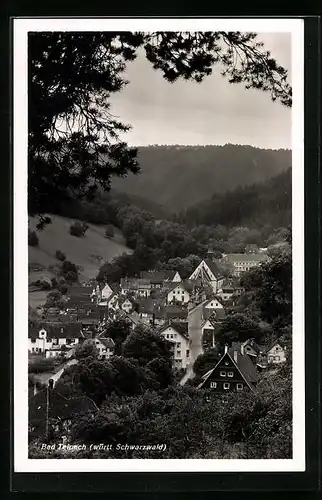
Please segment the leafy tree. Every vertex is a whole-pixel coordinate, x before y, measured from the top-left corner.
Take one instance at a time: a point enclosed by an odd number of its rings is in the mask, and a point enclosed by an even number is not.
[[[60,291],[58,290],[53,290],[47,294],[47,297],[45,305],[46,308],[55,307],[61,307],[63,304],[62,295]]]
[[[62,251],[58,250],[57,249],[55,254],[57,259],[63,262],[64,261],[66,260],[66,256]]]
[[[28,245],[33,247],[37,247],[39,244],[39,239],[35,231],[32,231],[28,230]]]
[[[67,260],[63,260],[62,267],[61,271],[62,275],[66,280],[67,283],[70,284],[78,281],[78,270],[77,265]]]
[[[275,257],[269,262],[264,264],[248,273],[248,276],[244,278],[243,283],[246,290],[252,290],[253,296],[262,318],[270,324],[275,324],[277,328],[282,328],[291,324],[292,306],[292,258],[290,250]]]
[[[193,370],[197,378],[199,378],[206,373],[211,369],[215,367],[223,353],[223,349],[221,346],[217,346],[208,350],[204,353],[199,355],[195,361],[193,366]]]
[[[128,336],[123,344],[122,353],[124,357],[137,359],[140,365],[144,366],[151,361],[155,359],[162,359],[167,362],[171,363],[170,345],[160,336],[147,327],[139,325],[135,329],[135,331]]]
[[[129,336],[131,331],[130,324],[128,321],[121,319],[116,319],[116,320],[109,322],[107,326],[105,331],[104,336],[112,338],[115,344],[114,354],[118,356],[122,354],[122,346],[127,337]]]
[[[51,33],[30,33],[28,41],[29,83],[29,213],[40,215],[39,229],[49,222],[43,214],[50,213],[63,202],[68,201],[74,196],[91,199],[100,187],[109,190],[111,175],[124,176],[129,172],[139,172],[135,148],[129,148],[118,136],[130,128],[117,120],[110,113],[109,97],[113,93],[121,91],[126,83],[122,75],[128,62],[135,58],[139,49],[143,50],[155,69],[161,70],[165,78],[171,83],[181,77],[199,82],[212,72],[212,66],[220,63],[223,67],[223,75],[227,76],[230,83],[242,83],[248,88],[254,88],[269,92],[273,100],[277,99],[286,106],[291,106],[291,89],[287,82],[287,73],[257,41],[255,33],[225,32],[195,32],[116,33],[112,32],[92,33],[55,32]]]
[[[84,222],[82,223],[78,221],[75,221],[70,227],[70,234],[77,237],[81,237],[84,236],[89,226],[85,223]]]
[[[170,361],[163,358],[153,358],[148,364],[147,362],[146,368],[151,371],[154,379],[158,382],[160,389],[164,389],[173,383],[174,379],[174,374],[171,365]]]
[[[75,358],[78,360],[83,360],[89,358],[95,358],[97,357],[99,352],[94,343],[93,340],[90,339],[86,340],[77,346],[75,350]]]
[[[255,340],[259,341],[263,335],[263,333],[258,323],[244,314],[240,313],[233,314],[227,315],[225,319],[223,319],[217,330],[216,335],[216,339],[222,346],[226,344],[230,346],[234,342],[241,341],[241,342],[245,341],[250,338],[254,338]]]

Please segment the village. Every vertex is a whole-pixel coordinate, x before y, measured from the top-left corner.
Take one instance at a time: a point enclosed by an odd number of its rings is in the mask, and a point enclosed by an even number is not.
[[[216,331],[226,316],[226,307],[233,307],[237,299],[243,295],[244,290],[240,283],[244,273],[270,260],[265,252],[250,248],[247,253],[225,255],[222,260],[230,266],[231,272],[226,278],[221,275],[221,268],[211,252],[198,265],[188,279],[182,279],[178,271],[152,271],[141,272],[139,278],[122,278],[118,284],[99,284],[94,280],[88,284],[70,286],[63,308],[52,307],[42,311],[37,321],[30,320],[28,344],[29,362],[32,367],[33,359],[54,359],[55,370],[34,375],[29,388],[31,399],[42,388],[50,383],[54,385],[68,367],[77,362],[74,351],[86,341],[95,344],[98,360],[113,358],[115,346],[113,339],[107,336],[108,325],[118,320],[126,320],[132,332],[139,325],[148,327],[166,340],[171,346],[173,368],[179,376],[179,384],[183,385],[194,378],[193,366],[198,356],[217,346]],[[197,387],[201,389],[211,389],[214,393],[225,394],[246,389],[254,391],[260,373],[269,366],[278,365],[286,361],[287,351],[277,337],[268,345],[259,345],[251,336],[244,342],[233,342],[231,346],[222,346],[222,358],[204,375]]]

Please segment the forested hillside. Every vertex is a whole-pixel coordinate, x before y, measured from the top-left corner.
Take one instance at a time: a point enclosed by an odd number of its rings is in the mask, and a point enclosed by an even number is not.
[[[127,178],[116,178],[112,180],[112,188],[128,194],[143,197],[165,207],[172,212],[180,211],[201,202],[210,197],[215,193],[222,193],[228,190],[232,190],[240,186],[245,186],[265,180],[284,171],[291,166],[291,150],[265,150],[249,146],[228,144],[223,146],[151,146],[139,148],[139,155],[140,173],[136,175],[129,174]]]
[[[222,225],[228,227],[239,226],[243,226],[259,228],[265,225],[269,225],[273,227],[286,227],[291,224],[292,196],[292,172],[290,167],[289,169],[263,182],[242,187],[222,193],[216,192],[211,198],[196,205],[185,212],[180,214],[178,220],[191,226],[199,225],[203,224],[208,225]]]

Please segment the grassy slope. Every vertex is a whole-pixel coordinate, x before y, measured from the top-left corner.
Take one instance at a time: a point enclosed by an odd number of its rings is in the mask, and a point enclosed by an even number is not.
[[[29,247],[29,264],[39,264],[45,268],[56,265],[60,262],[55,257],[56,250],[61,250],[66,256],[68,260],[82,267],[82,271],[80,274],[80,280],[85,281],[95,276],[100,266],[104,261],[108,261],[121,254],[130,251],[125,245],[121,233],[115,229],[115,238],[109,239],[104,237],[105,227],[90,224],[88,229],[84,237],[80,238],[75,237],[69,234],[69,228],[73,220],[68,218],[57,216],[52,216],[52,224],[46,227],[43,232],[39,233],[39,248]],[[43,273],[31,272],[29,281],[37,279],[45,274],[50,275],[50,272]],[[30,218],[30,227],[32,230],[36,228],[37,219]]]

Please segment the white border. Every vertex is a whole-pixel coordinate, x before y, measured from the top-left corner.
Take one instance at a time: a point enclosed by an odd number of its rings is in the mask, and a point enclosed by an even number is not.
[[[264,472],[305,471],[305,378],[304,355],[304,21],[300,19],[140,19],[133,18],[121,19],[111,18],[107,19],[37,18],[33,19],[22,18],[14,20],[14,184],[14,468],[15,472],[158,472]],[[217,30],[292,33],[292,72],[293,94],[292,123],[292,186],[293,274],[293,460],[218,460],[174,459],[118,460],[28,459],[28,358],[27,354],[28,292],[27,195],[27,31],[66,31],[74,31],[213,31]]]

